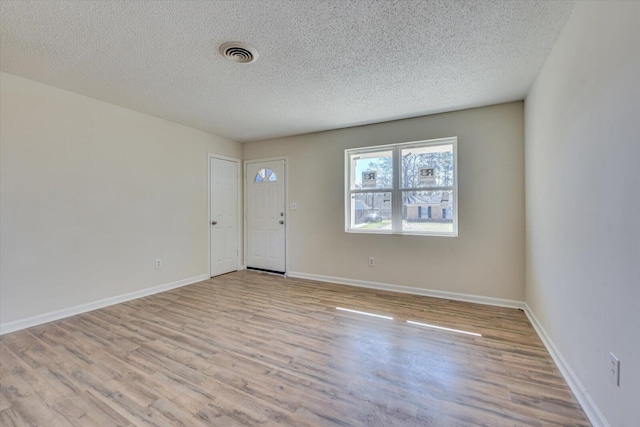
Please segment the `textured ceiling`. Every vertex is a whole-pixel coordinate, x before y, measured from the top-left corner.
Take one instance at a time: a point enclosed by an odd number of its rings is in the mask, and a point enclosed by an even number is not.
[[[377,122],[523,99],[573,8],[573,1],[511,1],[478,0],[466,1],[277,0],[257,1],[1,1],[0,6],[1,25],[0,64],[4,71],[234,139],[249,141]],[[232,40],[245,42],[257,48],[260,56],[254,64],[234,64],[218,54],[218,45]]]

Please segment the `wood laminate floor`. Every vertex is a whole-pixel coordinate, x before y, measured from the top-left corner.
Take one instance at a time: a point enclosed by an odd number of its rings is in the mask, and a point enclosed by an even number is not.
[[[85,426],[217,426],[258,425],[311,426],[505,426],[590,425],[523,312],[519,310],[357,288],[241,271],[178,289],[0,336],[0,425]],[[409,324],[407,320],[475,333],[479,336]],[[335,309],[338,307],[388,316],[392,320]]]

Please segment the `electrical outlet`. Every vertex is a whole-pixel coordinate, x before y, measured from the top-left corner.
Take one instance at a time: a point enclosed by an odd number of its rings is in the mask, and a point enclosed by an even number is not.
[[[369,257],[368,265],[371,267],[374,267],[375,265],[375,258],[373,257]]]
[[[620,360],[612,353],[610,353],[610,375],[612,380],[616,386],[620,386]]]
[[[155,267],[158,269],[162,267],[162,259],[156,259],[155,262]]]

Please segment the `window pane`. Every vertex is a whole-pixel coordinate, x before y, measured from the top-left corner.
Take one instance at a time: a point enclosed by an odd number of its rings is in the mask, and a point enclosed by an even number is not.
[[[392,227],[391,222],[391,192],[384,193],[359,193],[351,195],[351,228],[365,230],[387,230],[391,231]]]
[[[453,220],[454,216],[453,207],[453,191],[449,190],[447,191],[421,191],[403,192],[403,210],[402,231],[413,232],[451,233],[454,231],[453,226]]]
[[[261,168],[257,173],[254,179],[254,182],[258,183],[259,182],[265,182],[263,183],[272,182],[276,182],[277,178],[275,174],[271,169],[267,168]]]
[[[457,204],[456,157],[457,138],[452,137],[435,140],[409,142],[373,147],[364,147],[345,150],[345,175],[347,199],[345,216],[346,220],[345,228],[346,232],[397,233],[449,236],[457,236],[457,213],[453,205]],[[395,204],[391,203],[392,196]]]
[[[443,145],[437,145],[405,148],[401,150],[401,182],[402,188],[435,187],[452,186],[454,177],[453,166],[453,144],[445,144]]]
[[[388,189],[392,188],[393,182],[393,173],[392,150],[367,153],[362,153],[351,155],[351,172],[350,189]]]

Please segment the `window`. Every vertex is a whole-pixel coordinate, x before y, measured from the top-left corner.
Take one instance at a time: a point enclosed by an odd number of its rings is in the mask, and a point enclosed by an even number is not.
[[[345,211],[346,231],[360,233],[407,234],[457,236],[457,138],[449,138],[345,150],[345,176],[346,196]]]
[[[254,182],[258,183],[261,182],[276,182],[277,180],[276,174],[270,169],[268,168],[264,168],[259,170],[254,179]]]

